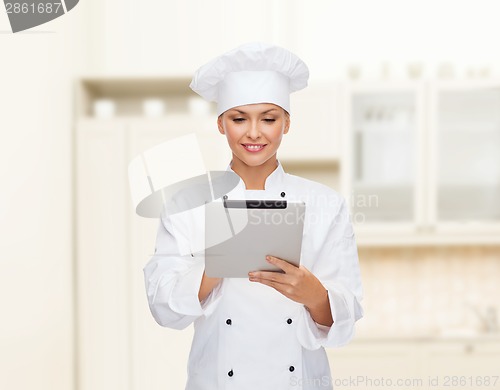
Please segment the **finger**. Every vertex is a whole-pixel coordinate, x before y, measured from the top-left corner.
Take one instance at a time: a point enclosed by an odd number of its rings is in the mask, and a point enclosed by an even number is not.
[[[273,288],[279,292],[283,294],[286,289],[286,284],[285,284],[268,279],[258,278],[251,278],[250,281],[260,283],[264,285],[266,285]]]
[[[249,273],[250,280],[256,280],[254,279],[265,280],[270,281],[278,283],[285,283],[287,278],[285,274],[280,272],[266,271],[255,271]]]
[[[290,263],[283,259],[269,255],[267,257],[266,255],[266,260],[271,264],[275,265],[280,268],[287,273],[292,273],[294,272],[299,268],[294,265]]]

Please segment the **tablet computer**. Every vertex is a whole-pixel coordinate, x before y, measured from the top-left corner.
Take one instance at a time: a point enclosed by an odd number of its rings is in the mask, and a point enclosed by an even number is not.
[[[280,268],[274,266],[265,260],[266,255],[272,255],[283,259],[297,266],[300,264],[300,259],[306,204],[302,201],[278,200],[259,200],[255,199],[231,200],[226,199],[205,204],[205,272],[208,277],[218,277],[248,278],[248,272],[260,270],[283,272]]]

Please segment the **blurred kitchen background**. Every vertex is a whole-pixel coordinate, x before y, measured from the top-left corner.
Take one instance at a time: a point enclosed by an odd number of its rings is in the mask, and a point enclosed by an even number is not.
[[[225,169],[231,159],[224,138],[217,131],[214,107],[199,99],[188,87],[193,71],[215,56],[244,42],[260,40],[281,45],[298,54],[310,66],[310,87],[292,95],[292,128],[285,136],[278,155],[286,171],[328,184],[349,200],[357,238],[364,289],[365,317],[358,322],[356,338],[349,346],[328,350],[336,389],[389,386],[400,388],[500,388],[500,53],[498,48],[500,4],[494,0],[457,1],[335,0],[211,1],[85,0],[65,16],[23,33],[11,34],[6,14],[0,12],[1,71],[0,214],[0,388],[54,390],[158,390],[184,388],[192,327],[179,332],[156,325],[147,306],[142,269],[153,252],[158,221],[134,215],[127,182],[127,163],[142,151],[165,140],[191,132],[198,134],[207,169]]]

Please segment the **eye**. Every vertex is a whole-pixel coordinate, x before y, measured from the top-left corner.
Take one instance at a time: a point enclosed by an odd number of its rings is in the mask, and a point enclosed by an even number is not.
[[[268,123],[271,123],[275,122],[275,119],[271,118],[267,118],[263,120]]]
[[[244,118],[235,118],[234,117],[233,122],[238,122],[236,123],[241,122],[242,122],[246,119]]]

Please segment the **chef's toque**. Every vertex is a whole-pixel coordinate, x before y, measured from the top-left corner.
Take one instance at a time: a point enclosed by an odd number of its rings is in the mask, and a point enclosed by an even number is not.
[[[290,113],[290,93],[303,89],[307,86],[309,71],[307,65],[298,57],[286,49],[273,45],[256,42],[251,42],[238,47],[214,59],[201,67],[196,71],[191,83],[190,88],[208,101],[213,101],[217,103],[217,114],[219,115],[231,108],[247,104],[266,103],[272,103],[281,107]]]

